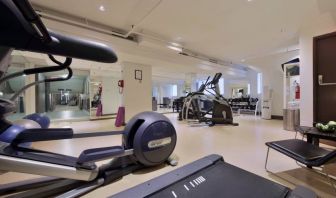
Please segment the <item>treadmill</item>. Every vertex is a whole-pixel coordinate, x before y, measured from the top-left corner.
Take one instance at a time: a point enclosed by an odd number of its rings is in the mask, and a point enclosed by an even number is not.
[[[284,186],[249,172],[225,162],[222,156],[214,154],[212,154],[172,171],[114,195],[109,198],[126,198],[130,197],[135,198],[140,197],[163,198],[213,198],[217,197],[238,198],[246,197],[251,198],[317,198],[316,193],[309,189],[302,186],[299,186],[292,190]]]

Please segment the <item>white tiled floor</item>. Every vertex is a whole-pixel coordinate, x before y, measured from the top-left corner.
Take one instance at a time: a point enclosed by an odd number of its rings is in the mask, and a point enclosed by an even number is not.
[[[239,127],[229,126],[201,127],[190,127],[186,123],[177,121],[177,114],[166,114],[172,121],[178,133],[178,140],[175,152],[179,158],[179,166],[186,164],[207,155],[215,153],[222,155],[227,162],[259,175],[288,186],[293,187],[290,183],[268,174],[264,169],[264,164],[266,153],[266,149],[265,142],[289,138],[294,138],[294,133],[282,130],[282,121],[272,120],[263,120],[258,117],[243,115],[235,117],[235,121],[240,123]],[[269,160],[269,168],[294,183],[307,186],[313,189],[322,197],[336,197],[335,193],[325,178],[298,167],[294,161],[276,152],[271,151]],[[34,144],[34,147],[41,148],[52,151],[77,156],[83,149],[95,147],[100,147],[120,144],[121,139],[120,136],[113,136],[88,139],[45,142]],[[87,194],[85,197],[104,197],[111,195],[174,169],[174,167],[165,166],[153,171],[141,171],[126,176],[121,180]],[[59,122],[52,124],[52,127],[64,127],[68,126],[73,127],[76,133],[95,131],[122,130],[114,128],[114,120],[100,120],[98,121],[68,122]],[[29,175],[14,173],[0,174],[0,183],[4,183],[30,177]]]

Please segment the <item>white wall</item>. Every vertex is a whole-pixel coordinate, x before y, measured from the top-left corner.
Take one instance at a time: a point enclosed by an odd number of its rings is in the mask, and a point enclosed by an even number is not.
[[[232,92],[232,88],[242,87],[246,87],[247,89],[247,84],[250,84],[250,96],[253,97],[258,97],[257,88],[257,76],[258,72],[253,70],[249,70],[246,74],[246,77],[242,78],[238,78],[225,76],[224,79],[224,97],[229,98],[231,98]],[[247,91],[244,91],[244,95],[247,94]]]
[[[123,103],[125,107],[126,111],[125,116],[125,120],[126,122],[132,117],[136,114],[145,111],[152,111],[152,70],[151,66],[138,64],[137,63],[123,62],[122,65],[122,78],[124,81]],[[135,80],[135,70],[142,70],[142,81]]]
[[[323,14],[313,22],[309,25],[301,29],[300,34],[300,60],[301,64],[300,71],[301,93],[300,114],[300,124],[302,125],[311,126],[313,122],[313,80],[312,82],[313,76],[313,37],[325,34],[336,31],[336,25],[332,15],[327,13]]]
[[[103,113],[104,114],[110,114],[117,113],[118,109],[118,108],[121,104],[122,99],[122,95],[119,92],[118,82],[121,78],[121,73],[120,71],[100,70],[91,70],[90,73],[90,81],[93,82],[101,82],[103,87],[102,97]],[[90,93],[91,97],[92,97],[94,93]]]
[[[25,91],[24,99],[25,113],[26,115],[31,114],[36,112],[36,103],[35,90],[34,88],[30,88]],[[35,82],[35,75],[29,75],[25,77],[25,85],[27,85],[33,82]],[[26,63],[25,66],[25,68],[33,68],[34,66],[34,65],[30,63]]]
[[[258,72],[257,71],[249,70],[247,73],[247,77],[246,77],[248,81],[248,82],[250,85],[250,96],[254,98],[257,97],[261,97],[258,94],[258,89],[257,76]]]
[[[254,59],[248,62],[252,65],[260,69],[262,74],[262,82],[263,86],[267,86],[273,90],[272,101],[272,115],[283,116],[283,72],[281,68],[281,64],[298,57],[300,51],[296,50],[295,51],[285,52]]]
[[[104,115],[109,114],[117,113],[119,107],[121,103],[121,94],[119,93],[118,82],[119,79],[118,79],[111,77],[102,77],[102,84],[103,88],[102,97],[103,113]]]
[[[163,102],[163,97],[168,97],[172,99],[178,98],[182,96],[185,96],[184,89],[184,85],[182,81],[165,81],[159,82],[156,80],[154,81],[153,79],[153,97],[157,97],[156,98],[159,104]],[[177,85],[177,96],[173,96],[173,85]]]

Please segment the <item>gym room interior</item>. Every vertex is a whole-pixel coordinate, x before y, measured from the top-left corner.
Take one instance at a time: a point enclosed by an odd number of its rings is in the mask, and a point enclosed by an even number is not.
[[[336,197],[336,80],[335,76],[336,60],[336,0],[124,0],[0,0],[0,19],[4,26],[0,26],[0,134],[0,196],[9,197],[261,197]],[[37,183],[30,186],[30,180]]]

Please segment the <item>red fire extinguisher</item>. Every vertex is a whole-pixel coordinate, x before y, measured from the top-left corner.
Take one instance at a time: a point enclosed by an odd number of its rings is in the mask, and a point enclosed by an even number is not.
[[[123,92],[124,84],[124,80],[120,80],[118,81],[119,93],[122,94]]]
[[[295,99],[300,99],[300,87],[299,83],[296,83],[295,90]]]

